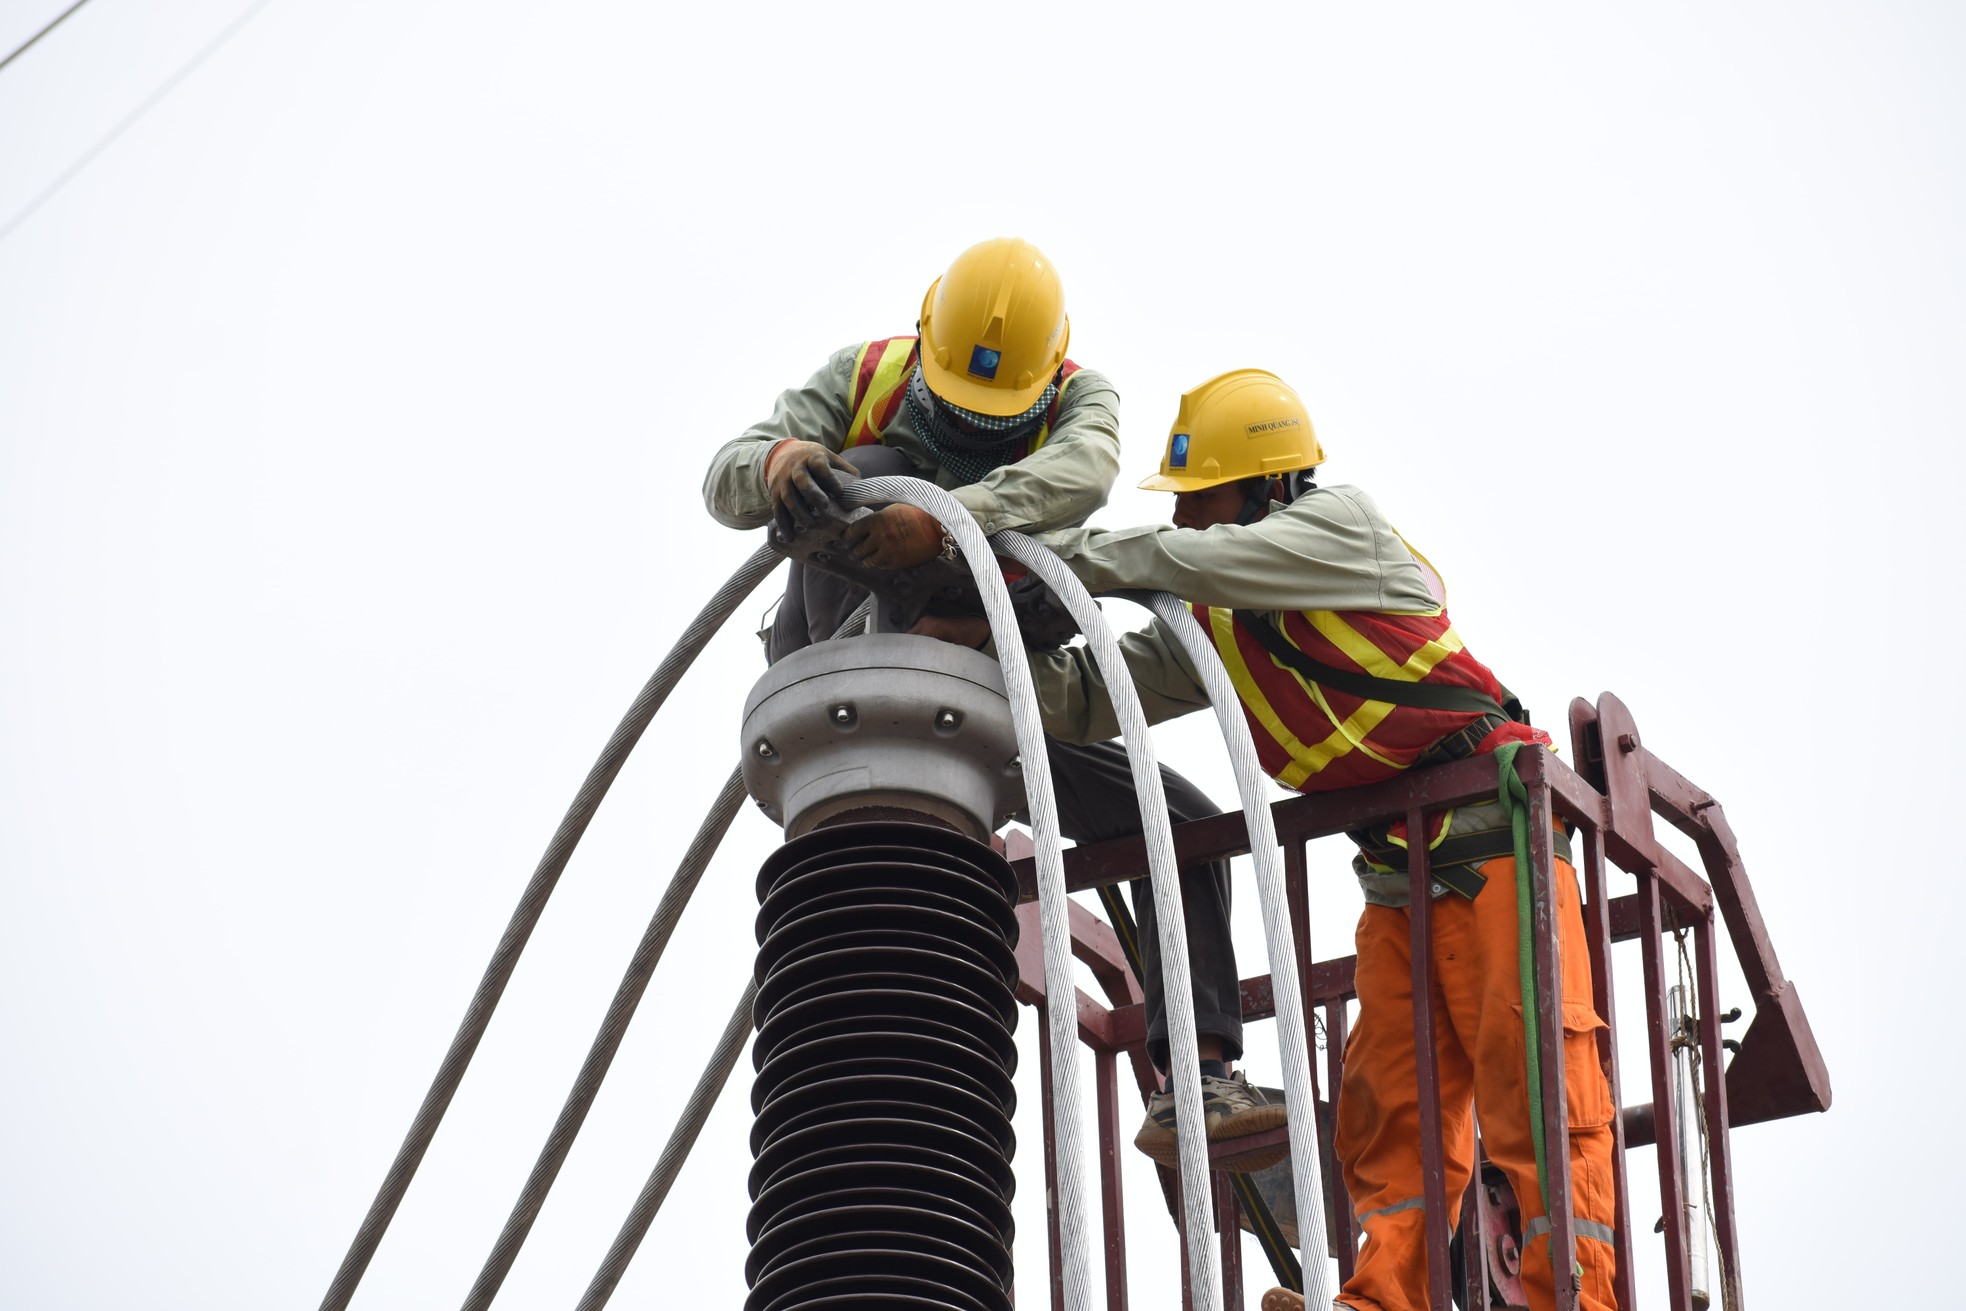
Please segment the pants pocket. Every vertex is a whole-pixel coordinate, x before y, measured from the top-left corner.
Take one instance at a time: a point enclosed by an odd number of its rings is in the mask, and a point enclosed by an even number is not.
[[[1565,1002],[1563,1006],[1563,1054],[1568,1124],[1573,1130],[1601,1128],[1609,1124],[1615,1111],[1600,1059],[1597,1034],[1608,1027],[1588,1003]],[[1510,1009],[1519,1026],[1523,1018],[1520,1005],[1511,1003]],[[1527,1034],[1519,1028],[1517,1036],[1526,1044]]]
[[[1600,1128],[1609,1124],[1615,1111],[1600,1059],[1598,1033],[1608,1027],[1589,1004],[1565,1002],[1563,1009],[1565,1080],[1569,1126],[1574,1129]]]

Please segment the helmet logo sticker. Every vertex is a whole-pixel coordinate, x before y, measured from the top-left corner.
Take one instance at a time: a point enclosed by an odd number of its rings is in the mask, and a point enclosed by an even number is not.
[[[973,347],[967,371],[970,375],[989,380],[995,380],[1002,356],[999,351],[979,345]]]
[[[1177,433],[1172,436],[1170,443],[1168,462],[1170,468],[1183,468],[1187,466],[1190,441],[1190,433]]]

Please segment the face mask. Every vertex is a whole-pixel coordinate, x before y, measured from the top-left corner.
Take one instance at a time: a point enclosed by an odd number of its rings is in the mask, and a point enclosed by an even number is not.
[[[933,395],[919,366],[910,378],[906,395],[911,417],[919,435],[933,450],[993,454],[1005,447],[1030,440],[1043,425],[1046,413],[1056,395],[1056,383],[1049,385],[1034,405],[1021,414],[1005,417],[984,415],[959,408]]]

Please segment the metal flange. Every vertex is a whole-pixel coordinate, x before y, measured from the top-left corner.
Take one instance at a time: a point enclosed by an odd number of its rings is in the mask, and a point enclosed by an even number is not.
[[[937,819],[979,840],[986,838],[1024,804],[1024,790],[1013,723],[999,664],[982,653],[927,637],[876,634],[816,644],[781,659],[755,685],[744,708],[742,750],[746,788],[763,810],[794,838],[850,811],[907,811]]]

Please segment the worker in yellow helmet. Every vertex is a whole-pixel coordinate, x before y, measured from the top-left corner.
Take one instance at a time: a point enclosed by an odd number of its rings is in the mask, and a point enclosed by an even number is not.
[[[704,482],[705,503],[716,520],[734,528],[759,528],[775,514],[797,520],[819,506],[841,477],[912,474],[948,487],[987,533],[1010,528],[1033,532],[1079,525],[1105,502],[1118,468],[1117,394],[1104,377],[1067,359],[1070,328],[1058,274],[1038,250],[1022,240],[997,238],[963,251],[923,297],[918,336],[863,342],[837,351],[803,387],[783,392],[771,416],[718,450]],[[1075,841],[1097,841],[1140,829],[1137,794],[1126,752],[1115,742],[1068,744],[1050,738],[1048,745],[1061,831]],[[766,644],[770,661],[832,636],[865,594],[849,582],[795,562]],[[857,557],[877,568],[905,568],[953,547],[931,515],[897,503],[859,521],[848,531]],[[1205,1055],[1234,1061],[1242,1050],[1239,984],[1232,952],[1196,962],[1193,995]],[[1229,865],[1218,860],[1183,870],[1184,899],[1196,915],[1227,921]],[[1161,774],[1172,820],[1182,822],[1221,813],[1199,788],[1164,766]],[[1148,946],[1148,996],[1159,996],[1151,902],[1142,882],[1133,891]],[[1149,1033],[1150,1050],[1166,1065],[1166,1029],[1158,1018]],[[1281,1108],[1268,1107],[1245,1125],[1249,1133],[1280,1122]]]
[[[1044,539],[1091,592],[1154,588],[1180,595],[1221,656],[1239,696],[1262,764],[1285,788],[1308,793],[1382,782],[1412,767],[1492,752],[1508,743],[1547,742],[1448,621],[1443,583],[1360,489],[1314,483],[1324,453],[1299,396],[1273,373],[1247,368],[1213,378],[1183,396],[1158,473],[1139,485],[1176,494],[1171,525],[1110,532],[1076,528]],[[1429,832],[1439,1024],[1438,1065],[1450,1211],[1458,1209],[1472,1166],[1475,1105],[1486,1155],[1510,1176],[1525,1224],[1524,1281],[1534,1311],[1554,1307],[1548,1229],[1531,1130],[1517,950],[1515,849],[1508,810],[1500,801],[1455,808]],[[1338,1305],[1362,1311],[1419,1311],[1429,1305],[1413,1020],[1405,824],[1353,832],[1366,904],[1357,932],[1358,1022],[1347,1045],[1334,1144],[1353,1209],[1367,1237]],[[1560,828],[1555,835],[1571,1179],[1583,1308],[1614,1308],[1611,1099],[1597,1051],[1588,958],[1568,844]],[[1107,686],[1083,647],[1033,653],[1033,673],[1047,732],[1069,742],[1101,742],[1120,731]],[[1161,620],[1120,640],[1148,720],[1157,722],[1209,706],[1208,694],[1179,641]],[[1200,923],[1188,907],[1191,952],[1218,956],[1228,948],[1228,923]],[[1173,1139],[1172,1096],[1152,1098],[1141,1140]],[[978,644],[988,633],[965,620],[930,619],[918,631]],[[1303,1307],[1302,1297],[1279,1290],[1264,1307]]]
[[[918,334],[863,342],[837,350],[803,386],[781,393],[771,415],[719,449],[702,487],[708,512],[729,528],[758,528],[774,514],[801,522],[842,477],[908,473],[950,489],[987,533],[1005,529],[1039,531],[1078,525],[1105,502],[1118,469],[1118,396],[1105,377],[1068,359],[1070,325],[1058,272],[1037,248],[1020,239],[999,237],[966,249],[928,289],[920,308]],[[767,645],[771,660],[831,635],[865,594],[839,578],[795,565]],[[899,569],[924,562],[947,549],[943,531],[932,515],[908,504],[891,504],[849,530],[855,557],[876,568]]]

